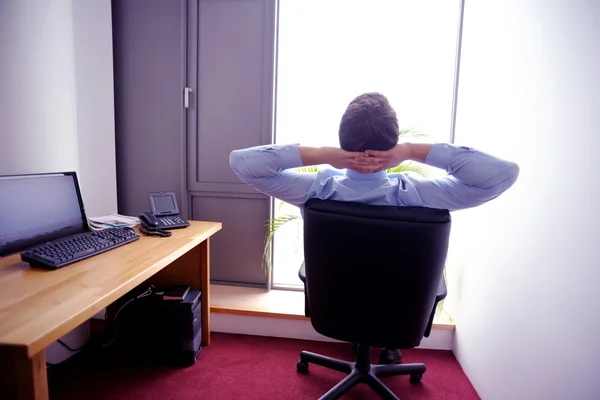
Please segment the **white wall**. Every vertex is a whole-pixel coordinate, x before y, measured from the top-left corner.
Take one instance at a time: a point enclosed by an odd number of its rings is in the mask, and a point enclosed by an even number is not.
[[[114,96],[112,38],[111,0],[73,0],[73,13],[77,106],[77,120],[80,182],[87,213],[92,216],[117,212],[116,162],[115,145]]]
[[[78,172],[86,209],[89,215],[105,214],[117,211],[112,56],[112,33],[110,9],[110,0],[85,1],[65,0],[1,0],[0,5],[0,174],[33,173],[74,170]]]
[[[3,0],[0,6],[0,174],[31,173],[70,170],[77,170],[79,166],[78,148],[75,61],[73,42],[72,1],[30,0]]]
[[[111,0],[0,0],[0,175],[76,170],[78,175],[88,216],[117,212],[113,81]],[[67,335],[62,339],[72,347],[77,348],[86,341],[89,335],[89,326],[87,322]],[[47,348],[48,362],[59,362],[72,354],[58,343]]]
[[[480,148],[518,162],[522,170],[514,187],[498,199],[482,207],[455,214],[451,250],[450,290],[457,294],[450,305],[457,325],[455,336],[455,354],[483,400],[506,399],[584,400],[600,399],[600,322],[598,315],[600,272],[598,231],[600,195],[598,173],[600,166],[600,3],[593,0],[491,0],[486,2],[466,0],[456,138],[458,143]]]

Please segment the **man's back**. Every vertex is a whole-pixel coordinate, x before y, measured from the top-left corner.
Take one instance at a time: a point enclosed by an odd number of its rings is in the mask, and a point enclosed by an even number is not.
[[[371,174],[361,174],[351,170],[345,172],[334,169],[325,169],[318,172],[313,184],[307,192],[306,202],[312,198],[328,199],[353,202],[358,202],[375,205],[406,206],[423,205],[416,190],[407,190],[403,182],[407,174],[388,174],[384,171]]]

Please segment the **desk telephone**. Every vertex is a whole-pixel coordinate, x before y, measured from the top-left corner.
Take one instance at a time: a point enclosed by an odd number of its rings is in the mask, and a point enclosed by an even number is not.
[[[145,212],[139,215],[141,225],[140,230],[144,234],[164,237],[171,236],[171,232],[165,230],[183,228],[190,226],[189,222],[180,216],[174,192],[150,192],[148,196],[151,208],[151,212]]]

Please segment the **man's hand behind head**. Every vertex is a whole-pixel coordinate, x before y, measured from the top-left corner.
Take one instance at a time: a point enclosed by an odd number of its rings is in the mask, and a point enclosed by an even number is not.
[[[410,159],[411,154],[409,145],[405,143],[397,145],[391,149],[386,151],[368,150],[356,157],[356,161],[360,165],[362,170],[356,170],[359,172],[377,172],[400,165],[401,163]]]
[[[304,166],[327,164],[339,169],[353,169],[362,172],[371,172],[371,169],[379,167],[375,160],[366,157],[366,153],[362,152],[351,152],[335,147],[312,147],[300,146],[299,151]]]
[[[326,163],[338,169],[352,169],[361,172],[371,172],[379,166],[377,162],[369,157],[363,152],[350,152],[339,148],[331,147],[323,147],[322,150],[324,159]]]
[[[411,144],[404,143],[397,145],[391,149],[386,151],[367,150],[364,152],[351,152],[335,147],[326,147],[314,148],[301,146],[299,149],[304,166],[312,165],[328,164],[338,169],[351,169],[363,173],[371,173],[385,170],[397,166],[403,162],[412,159],[416,161],[420,161],[415,155]]]

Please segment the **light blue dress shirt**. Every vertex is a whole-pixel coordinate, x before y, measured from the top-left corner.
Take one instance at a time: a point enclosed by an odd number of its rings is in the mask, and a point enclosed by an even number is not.
[[[351,170],[323,169],[317,172],[300,172],[294,169],[303,166],[297,143],[287,145],[264,145],[233,151],[230,155],[230,164],[232,169],[240,179],[262,193],[300,207],[311,198],[358,202],[376,205],[405,206],[419,206],[453,211],[478,206],[499,196],[514,184],[519,174],[519,168],[516,164],[473,149],[446,144],[435,144],[425,160],[425,164],[445,170],[449,174],[441,178],[427,178],[411,172],[389,173],[384,171],[372,173],[361,173]]]

